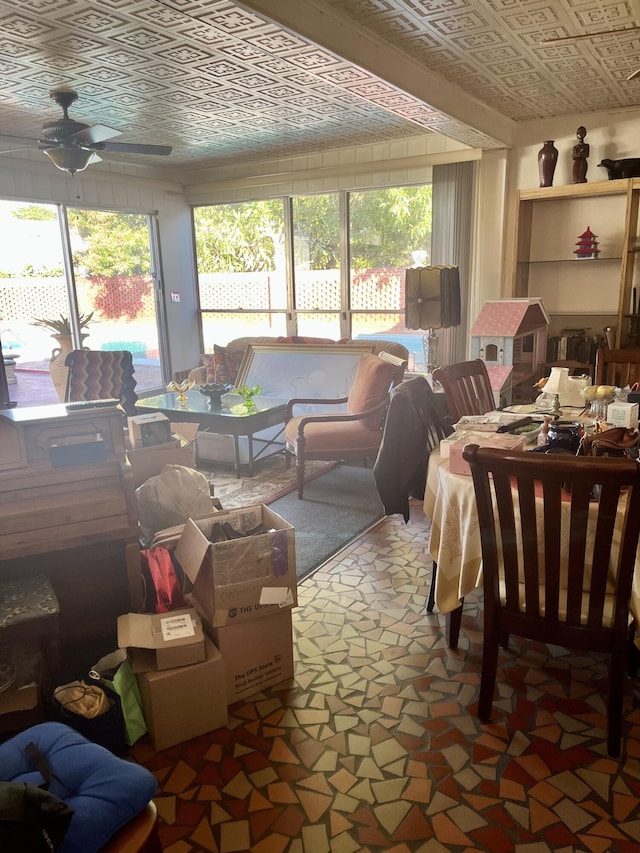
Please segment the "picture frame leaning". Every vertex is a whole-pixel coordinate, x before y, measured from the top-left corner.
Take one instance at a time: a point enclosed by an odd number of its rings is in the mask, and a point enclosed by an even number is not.
[[[319,399],[335,399],[347,397],[353,382],[360,357],[372,351],[371,343],[364,342],[360,344],[280,344],[268,345],[252,344],[248,346],[236,379],[236,387],[261,385],[261,396],[289,400],[295,397]],[[305,414],[326,410],[328,406],[305,404],[295,414]],[[336,411],[335,404],[330,410]]]

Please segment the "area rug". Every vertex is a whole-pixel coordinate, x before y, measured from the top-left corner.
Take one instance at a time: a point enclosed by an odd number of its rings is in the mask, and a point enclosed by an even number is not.
[[[339,464],[309,482],[305,487],[303,500],[299,500],[295,490],[270,503],[270,508],[291,524],[295,529],[297,576],[299,580],[307,576],[345,546],[383,517],[384,512],[376,489],[372,469]]]
[[[213,486],[214,497],[219,499],[223,509],[231,509],[263,503],[267,504],[296,488],[295,461],[288,470],[281,454],[256,462],[254,476],[237,478],[232,465],[222,465],[211,467],[216,464],[209,462],[207,468],[200,468]],[[306,464],[306,478],[307,482],[329,470],[336,464],[332,462],[313,461]]]

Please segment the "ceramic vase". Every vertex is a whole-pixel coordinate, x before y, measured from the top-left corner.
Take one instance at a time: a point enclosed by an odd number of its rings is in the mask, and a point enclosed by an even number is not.
[[[558,157],[558,150],[555,148],[553,139],[544,142],[542,147],[538,153],[539,187],[551,187],[553,184],[553,179]]]
[[[49,366],[49,372],[60,402],[64,402],[65,398],[66,390],[68,369],[65,365],[66,356],[73,350],[73,345],[71,336],[65,335],[52,335],[58,344],[52,351]]]

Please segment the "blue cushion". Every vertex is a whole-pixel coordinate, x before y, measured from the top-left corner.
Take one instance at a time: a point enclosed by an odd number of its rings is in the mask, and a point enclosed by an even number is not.
[[[43,780],[25,753],[26,744],[33,742],[48,761],[53,777],[49,790],[62,799],[75,811],[67,835],[58,853],[96,853],[118,829],[143,810],[156,793],[157,785],[155,777],[146,768],[116,756],[104,748],[86,739],[76,731],[61,723],[46,722],[29,728],[0,745],[0,774],[4,780],[41,784]]]

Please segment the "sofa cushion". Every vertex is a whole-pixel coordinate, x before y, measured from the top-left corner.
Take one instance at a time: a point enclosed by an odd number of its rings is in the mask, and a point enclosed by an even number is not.
[[[284,343],[303,344],[332,344],[336,342],[333,339],[317,337],[299,336],[290,336],[286,337],[282,336],[275,339],[275,343],[280,344]]]
[[[202,364],[206,367],[206,381],[221,384],[230,385],[234,385],[244,354],[245,350],[215,345],[213,354],[203,354],[201,357]]]
[[[388,395],[390,386],[395,372],[395,366],[389,362],[383,360],[374,355],[362,355],[359,361],[357,371],[349,395],[347,406],[349,413],[353,414],[367,410],[383,402]],[[382,414],[378,413],[364,421],[365,425],[373,428],[381,422]]]
[[[33,766],[25,751],[27,744],[33,742],[49,764],[53,776],[49,790],[68,804],[75,812],[64,840],[57,849],[58,853],[95,853],[102,848],[112,835],[145,808],[157,791],[156,778],[144,767],[116,756],[104,748],[88,740],[73,729],[61,723],[47,722],[33,726],[0,745],[0,775],[7,781],[27,782],[39,785],[43,782],[41,775]]]

